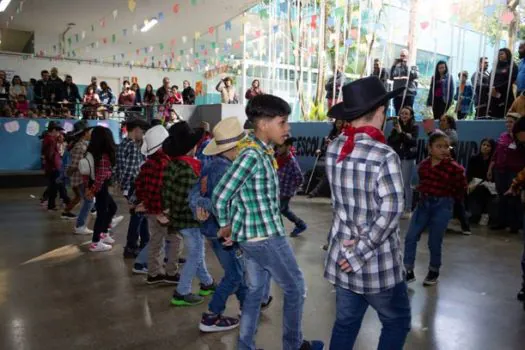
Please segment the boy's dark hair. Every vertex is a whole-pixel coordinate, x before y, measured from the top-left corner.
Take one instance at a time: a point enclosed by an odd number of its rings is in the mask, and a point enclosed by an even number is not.
[[[513,128],[512,132],[515,139],[517,138],[515,136],[520,132],[525,132],[525,117],[522,117],[517,119],[513,127]]]
[[[449,126],[449,128],[453,130],[457,130],[457,127],[455,118],[450,115],[445,115],[445,117]]]
[[[286,101],[279,97],[273,95],[267,94],[258,95],[251,99],[246,107],[245,111],[249,121],[250,121],[255,125],[258,120],[265,119],[272,119],[279,116],[287,116],[291,114],[291,109],[289,105]]]
[[[147,130],[149,126],[148,123],[142,120],[138,119],[131,119],[125,123],[126,127],[126,129],[128,132],[132,131],[137,128],[140,128],[144,130]]]
[[[179,89],[177,85],[173,85],[172,88],[173,89],[174,87],[177,91]]]
[[[41,76],[44,74],[48,74],[50,73],[46,70],[42,70],[41,72]]]
[[[440,130],[437,130],[430,134],[428,141],[428,145],[429,147],[433,145],[436,142],[441,139],[445,139],[449,140],[449,137],[444,132]]]
[[[124,80],[123,82],[123,86],[126,85],[126,84],[131,86],[131,84],[129,80]]]
[[[162,121],[159,119],[152,119],[150,124],[152,128],[153,127],[158,125],[162,125]]]

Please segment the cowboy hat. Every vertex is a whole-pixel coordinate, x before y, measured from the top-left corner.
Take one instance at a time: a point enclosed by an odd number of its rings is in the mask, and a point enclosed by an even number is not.
[[[405,90],[405,86],[389,92],[387,92],[382,82],[376,76],[372,76],[357,80],[343,86],[342,88],[343,102],[337,104],[328,111],[328,116],[337,119],[347,121],[352,121],[374,110]]]
[[[52,130],[64,131],[64,129],[60,124],[59,122],[51,121],[48,123],[47,130],[48,131],[54,131]]]
[[[73,138],[84,134],[93,128],[89,126],[87,121],[85,120],[81,120],[74,124],[73,129],[72,131],[67,134],[68,137],[72,137]]]
[[[237,117],[230,117],[221,121],[214,127],[213,132],[214,137],[204,149],[203,154],[207,156],[211,156],[223,153],[235,147],[239,141],[243,139],[246,135]]]
[[[139,118],[133,117],[131,118],[130,118],[125,121],[126,129],[128,130],[133,129],[138,127],[141,129],[146,131],[147,130],[150,128],[150,124],[144,120]]]
[[[194,130],[190,127],[188,123],[184,121],[181,121],[171,126],[169,130],[169,137],[165,139],[162,147],[165,153],[172,157],[176,157],[186,155],[198,144],[202,137],[204,133],[203,129]]]
[[[165,140],[169,135],[167,130],[162,125],[158,125],[149,129],[144,136],[143,141],[141,149],[141,153],[146,156],[150,156],[159,150]]]

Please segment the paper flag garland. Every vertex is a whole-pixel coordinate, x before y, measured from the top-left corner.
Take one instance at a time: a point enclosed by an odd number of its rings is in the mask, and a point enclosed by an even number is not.
[[[164,44],[162,43],[160,43],[159,47],[161,51],[164,50]]]
[[[191,0],[191,3],[194,7],[197,3],[197,0]]]
[[[112,12],[114,20],[117,18],[118,14],[118,10],[114,9],[116,10],[112,10],[114,11]]]
[[[30,136],[34,136],[38,135],[40,130],[40,126],[39,123],[33,120],[30,120],[27,125],[26,128],[26,134]]]
[[[490,17],[494,15],[496,11],[496,5],[489,5],[484,8],[484,12],[485,16]]]
[[[347,40],[346,38],[344,45],[345,43],[345,47],[350,47],[352,45],[353,41],[352,39],[348,38]]]
[[[115,43],[116,41],[116,35],[114,34],[112,34],[112,43]]]
[[[20,126],[18,121],[11,121],[4,124],[4,126],[5,130],[9,133],[19,132],[18,131],[20,127]]]
[[[429,26],[431,24],[427,21],[423,21],[425,22],[421,22],[420,25],[420,26],[422,30],[426,30]]]
[[[267,18],[269,17],[267,9],[264,8],[259,11],[259,17],[262,19]]]
[[[335,24],[335,19],[332,17],[328,17],[327,24],[328,26],[333,27]]]
[[[287,4],[286,0],[284,0],[284,1],[280,3],[279,7],[280,11],[284,13],[287,12],[288,7]]]
[[[334,11],[334,16],[340,18],[342,18],[344,15],[344,7],[337,7]]]
[[[163,21],[164,19],[164,14],[163,12],[159,12],[158,15],[158,19],[159,21]]]
[[[175,14],[179,13],[180,6],[177,2],[176,4],[174,4],[172,9]]]
[[[69,132],[73,131],[74,128],[73,123],[66,121],[63,126],[65,132]]]
[[[500,18],[501,22],[505,25],[509,25],[514,19],[514,15],[513,12],[509,11],[505,11],[501,16]]]
[[[134,0],[128,0],[128,8],[131,12],[135,12],[134,11],[136,7],[136,1]]]
[[[226,21],[225,24],[225,29],[226,31],[230,31],[232,29],[232,25],[231,21]]]
[[[201,33],[199,32],[195,32],[195,39],[199,39],[201,35]]]
[[[186,43],[187,42],[187,38],[188,37],[184,36],[182,38],[183,43]]]
[[[213,34],[215,29],[213,28],[215,27],[209,27],[208,29],[208,33],[211,34]]]

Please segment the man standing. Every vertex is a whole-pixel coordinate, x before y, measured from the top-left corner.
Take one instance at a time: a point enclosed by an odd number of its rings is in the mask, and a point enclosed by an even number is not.
[[[386,69],[382,66],[380,59],[376,58],[373,63],[373,68],[371,76],[375,76],[378,77],[388,91],[388,86],[389,74]]]
[[[169,98],[169,94],[171,90],[170,84],[170,80],[168,77],[164,77],[166,78],[163,78],[163,86],[158,89],[157,90],[156,94],[158,103],[161,105],[165,104],[168,98]]]
[[[487,109],[488,101],[488,96],[490,84],[490,74],[488,70],[489,65],[487,57],[481,57],[479,60],[479,69],[475,72],[471,78],[472,85],[474,89],[474,104],[475,108],[476,118],[482,117],[488,115]]]
[[[519,56],[520,60],[518,73],[516,82],[517,86],[517,95],[519,96],[525,92],[525,41],[520,43],[519,50]]]
[[[336,70],[336,74],[329,79],[325,85],[326,97],[329,108],[333,106],[337,101],[339,97],[341,86],[345,84],[346,80],[345,74],[343,72],[341,66]],[[334,87],[335,89],[335,95],[334,92]],[[335,83],[335,88],[334,86]]]
[[[62,95],[63,102],[66,102],[69,109],[72,115],[76,115],[76,104],[82,100],[77,85],[74,83],[71,75],[66,75],[66,79],[63,88],[63,97]]]
[[[343,87],[343,102],[336,105],[328,112],[330,116],[346,122],[345,131],[329,145],[326,158],[326,167],[332,193],[334,217],[330,235],[324,275],[336,288],[336,319],[332,334],[330,350],[341,350],[352,349],[358,334],[363,317],[369,305],[377,311],[383,326],[378,349],[401,350],[410,329],[411,318],[410,305],[405,282],[399,233],[399,220],[404,208],[402,172],[399,158],[394,150],[386,144],[382,129],[385,121],[385,105],[394,96],[402,94],[404,87],[398,88],[388,94],[378,77],[368,77],[353,82]]]
[[[399,115],[400,110],[405,106],[413,107],[415,98],[417,94],[418,82],[419,75],[417,66],[408,67],[408,50],[404,49],[400,53],[400,58],[396,60],[391,69],[390,76],[393,81],[393,90],[404,88],[400,94],[394,97],[394,107],[397,115]]]
[[[49,73],[46,69],[41,72],[41,80],[38,81],[34,89],[35,101],[39,110],[43,110],[50,102],[51,96],[51,90],[49,82]]]
[[[58,69],[55,67],[53,67],[50,72],[51,73],[50,77],[49,82],[51,93],[51,99],[53,103],[56,103],[63,100],[63,91],[64,83],[62,79],[58,76]]]
[[[196,96],[195,95],[195,91],[191,86],[189,81],[188,80],[184,80],[183,85],[183,89],[182,93],[183,99],[183,103],[186,105],[194,105]]]

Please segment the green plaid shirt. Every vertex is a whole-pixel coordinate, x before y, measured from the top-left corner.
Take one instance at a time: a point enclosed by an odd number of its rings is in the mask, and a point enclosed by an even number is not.
[[[277,173],[273,165],[274,159],[273,155],[269,154],[270,148],[251,134],[248,139],[256,142],[260,148],[250,147],[244,148],[213,191],[212,201],[216,210],[218,223],[222,227],[232,224],[232,241],[241,242],[257,238],[264,238],[274,236],[285,236],[285,231],[280,212],[279,187]]]
[[[188,196],[191,189],[197,181],[199,179],[191,167],[182,161],[172,160],[165,169],[163,177],[162,194],[163,209],[169,209],[168,216],[170,220],[169,226],[178,230],[190,228],[197,228],[201,225],[194,219],[193,214],[189,206]]]

